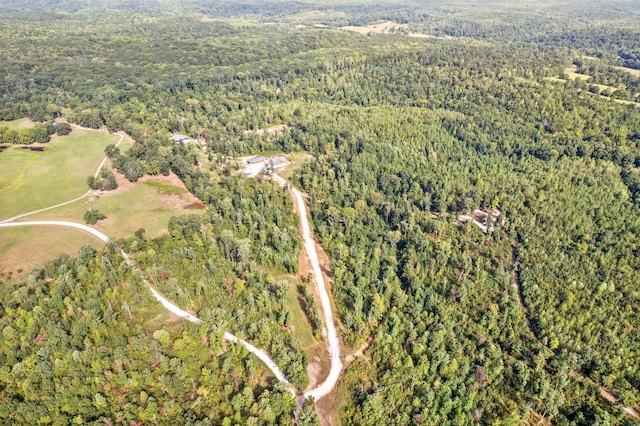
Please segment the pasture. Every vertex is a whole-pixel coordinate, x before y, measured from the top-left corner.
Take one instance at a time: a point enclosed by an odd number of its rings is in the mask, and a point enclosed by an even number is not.
[[[11,121],[0,121],[0,126],[5,126],[11,129],[15,129],[32,127],[36,124],[29,119],[30,118],[21,118],[23,119],[19,119]]]
[[[22,146],[7,146],[0,154],[0,220],[73,200],[88,192],[87,177],[93,175],[105,155],[104,150],[107,145],[117,143],[120,136],[101,132],[75,129],[69,136],[53,137],[50,143],[39,145],[44,151],[33,151]],[[149,237],[156,237],[166,232],[168,222],[171,216],[182,213],[194,213],[200,211],[204,206],[188,192],[182,183],[175,175],[165,176],[145,176],[135,184],[129,182],[121,175],[115,172],[118,183],[116,190],[81,198],[73,203],[29,216],[20,220],[59,220],[84,223],[83,216],[87,209],[92,208],[104,213],[108,218],[97,223],[94,227],[114,239],[126,237],[144,227]],[[82,245],[89,244],[97,248],[103,245],[100,241],[80,231],[58,227],[39,226],[20,228],[0,228],[0,279],[6,279],[11,273],[14,278],[27,273],[34,267],[62,253],[75,256]],[[1,123],[13,126],[26,126],[29,122],[25,119]],[[121,151],[126,151],[134,142],[126,137],[120,145]],[[104,167],[111,167],[108,161]]]
[[[24,277],[33,268],[42,264],[45,260],[54,258],[63,253],[72,256],[77,255],[79,248],[85,245],[90,245],[98,249],[103,246],[102,242],[88,234],[77,230],[60,227],[35,226],[31,227],[22,227],[0,228],[0,282],[4,281],[10,275],[14,278]]]
[[[129,182],[116,172],[119,187],[115,190],[89,197],[72,204],[30,216],[28,220],[62,220],[83,223],[83,215],[89,208],[96,209],[107,216],[104,220],[98,221],[93,227],[99,230],[114,239],[128,237],[143,227],[146,231],[146,235],[152,238],[159,236],[166,232],[169,219],[174,215],[200,212],[203,206],[184,186],[175,175],[166,176],[145,176],[135,184]]]
[[[0,200],[0,221],[19,214],[44,208],[76,198],[87,192],[87,177],[94,174],[104,155],[104,150],[107,145],[115,143],[119,140],[119,136],[110,134],[74,129],[71,134],[63,137],[52,137],[51,142],[42,145],[44,151],[33,151],[21,145],[9,146],[0,153]]]

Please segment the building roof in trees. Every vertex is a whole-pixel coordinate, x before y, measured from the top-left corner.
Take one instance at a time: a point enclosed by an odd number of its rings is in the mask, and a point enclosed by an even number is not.
[[[175,142],[182,142],[190,139],[188,136],[180,134],[175,134],[177,135],[173,135],[170,139]]]
[[[255,157],[250,158],[247,160],[247,164],[253,164],[260,163],[266,161],[266,158],[262,156],[257,156]]]
[[[269,160],[269,164],[271,168],[276,168],[284,166],[288,163],[286,157],[282,156],[274,156]]]

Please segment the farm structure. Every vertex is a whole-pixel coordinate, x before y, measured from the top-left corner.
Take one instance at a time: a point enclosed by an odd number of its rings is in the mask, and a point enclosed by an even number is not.
[[[262,156],[255,156],[257,157],[253,157],[246,160],[246,163],[252,165],[250,164],[255,164],[264,163],[266,160],[266,158]]]
[[[288,162],[286,158],[282,156],[273,156],[269,161],[269,165],[271,169],[275,169],[280,168],[285,166],[289,163]]]

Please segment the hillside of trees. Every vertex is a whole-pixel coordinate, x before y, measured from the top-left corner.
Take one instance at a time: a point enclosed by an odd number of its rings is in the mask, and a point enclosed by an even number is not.
[[[413,424],[519,424],[544,420],[559,424],[635,424],[622,407],[640,408],[640,247],[640,77],[616,67],[640,68],[640,24],[638,2],[539,2],[508,9],[501,1],[466,5],[462,2],[285,2],[94,2],[71,0],[19,8],[12,0],[0,4],[0,120],[30,116],[46,122],[60,117],[83,126],[127,131],[137,142],[117,159],[119,173],[175,173],[206,206],[205,214],[174,217],[164,237],[150,241],[142,231],[118,242],[166,297],[205,320],[203,326],[154,319],[159,313],[135,274],[128,270],[113,245],[98,253],[85,248],[77,259],[61,257],[32,272],[26,281],[0,285],[0,419],[17,424],[78,423],[290,424],[296,401],[274,381],[257,359],[222,341],[222,333],[230,330],[269,352],[294,384],[303,389],[308,383],[306,350],[295,336],[286,297],[301,245],[290,196],[270,181],[250,180],[232,170],[228,156],[305,151],[314,156],[295,173],[293,183],[308,194],[316,236],[329,256],[340,335],[347,352],[370,339],[370,347],[347,367],[338,386],[336,414],[344,425]],[[486,234],[472,223],[458,224],[458,215],[479,209],[501,211],[502,226]],[[363,25],[386,19],[403,26],[397,34],[357,34],[337,29],[345,25]],[[597,83],[619,89],[599,97],[580,79],[561,78],[571,65]],[[173,132],[206,140],[206,150],[169,141]],[[284,124],[288,129],[276,137],[246,131]],[[601,397],[601,385],[613,393],[618,404]]]

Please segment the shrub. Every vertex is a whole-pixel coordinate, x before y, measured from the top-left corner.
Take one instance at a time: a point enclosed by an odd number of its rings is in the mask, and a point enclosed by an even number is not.
[[[84,219],[86,223],[92,225],[96,224],[98,220],[106,219],[106,215],[105,215],[97,210],[91,209],[90,209],[86,211],[84,215]]]

